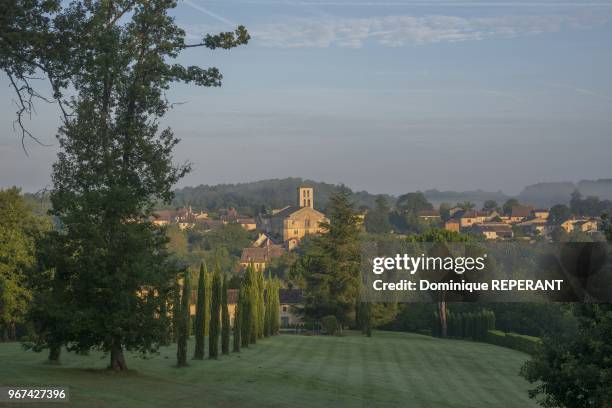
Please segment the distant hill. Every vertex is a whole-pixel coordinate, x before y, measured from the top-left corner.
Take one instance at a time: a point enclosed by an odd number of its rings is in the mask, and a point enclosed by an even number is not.
[[[296,203],[297,188],[302,185],[315,187],[315,206],[322,211],[326,208],[331,193],[339,187],[338,185],[299,178],[285,178],[233,184],[203,185],[176,189],[175,198],[170,206],[160,206],[160,208],[176,208],[190,205],[195,210],[213,210],[219,208],[234,207],[247,214],[256,214],[263,208],[279,208]],[[542,207],[550,207],[556,204],[568,204],[573,191],[578,190],[584,197],[595,196],[603,200],[612,200],[612,179],[582,180],[577,183],[567,182],[546,182],[533,184],[525,187],[517,197],[507,195],[501,191],[491,192],[481,190],[465,191],[442,191],[431,189],[423,192],[426,198],[436,206],[443,202],[453,205],[458,202],[469,201],[473,202],[479,207],[487,200],[496,200],[500,206],[509,198],[516,198],[522,203]],[[48,192],[24,193],[26,199],[37,214],[44,215],[51,206]],[[351,191],[352,198],[357,207],[366,206],[373,209],[377,195],[362,191]],[[386,195],[389,204],[393,206],[398,197]]]
[[[174,207],[191,206],[195,210],[235,207],[243,212],[253,214],[259,212],[263,208],[281,208],[288,205],[295,205],[297,201],[297,187],[302,186],[310,186],[314,188],[314,204],[317,209],[324,210],[333,191],[340,187],[337,185],[298,178],[287,178],[283,179],[272,179],[246,183],[210,185],[201,185],[194,187],[186,187],[175,191],[175,198],[173,202]],[[376,196],[364,191],[355,192],[351,191],[353,200],[357,207],[363,206],[374,207]],[[395,202],[393,197],[387,196],[390,202]]]
[[[479,190],[462,192],[452,191],[439,191],[435,189],[424,191],[425,196],[433,205],[438,206],[442,203],[448,203],[452,205],[461,202],[469,201],[475,203],[477,207],[481,207],[486,200],[495,200],[500,206],[511,197],[506,195],[502,191],[490,192]]]
[[[569,203],[572,193],[577,190],[585,197],[592,196],[598,197],[602,200],[612,200],[612,179],[599,179],[597,180],[582,180],[577,183],[567,182],[551,182],[539,183],[527,186],[523,190],[517,197],[520,202],[534,205],[542,207],[549,207],[556,204],[565,204]]]

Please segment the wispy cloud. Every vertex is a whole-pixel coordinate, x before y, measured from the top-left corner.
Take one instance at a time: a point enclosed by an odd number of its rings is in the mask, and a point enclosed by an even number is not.
[[[199,4],[193,1],[189,0],[182,0],[185,4],[198,11],[209,16],[218,21],[230,26],[236,26],[236,24],[228,19],[203,7]]]
[[[565,27],[578,28],[587,28],[595,25],[608,23],[612,18],[612,14],[606,13],[597,16],[587,15],[574,16],[568,15],[501,16],[495,17],[471,17],[436,15],[426,16],[399,15],[361,18],[345,17],[311,18],[294,18],[281,22],[252,27],[253,38],[261,45],[269,47],[292,48],[308,47],[323,48],[335,46],[340,47],[359,48],[368,42],[389,47],[447,42],[473,41],[494,38],[512,38],[543,33],[557,32]]]

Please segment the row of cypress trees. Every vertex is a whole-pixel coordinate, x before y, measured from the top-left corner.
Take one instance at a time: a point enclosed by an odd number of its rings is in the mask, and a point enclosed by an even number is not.
[[[277,279],[264,279],[263,271],[255,269],[253,265],[249,265],[239,291],[234,320],[232,350],[240,353],[240,348],[255,344],[258,339],[272,335],[278,334],[280,326],[280,303],[279,294],[280,284]],[[217,359],[219,354],[219,341],[221,345],[221,354],[229,354],[231,333],[228,297],[228,282],[225,274],[221,273],[218,261],[211,277],[207,272],[206,266],[203,262],[200,267],[197,294],[195,319],[193,329],[195,336],[195,344],[194,359],[201,360],[205,358],[205,335],[209,334],[209,346],[208,355],[210,359]],[[187,366],[187,341],[190,330],[190,299],[191,289],[189,271],[184,271],[182,294],[177,290],[174,302],[174,337],[177,342],[177,365]]]

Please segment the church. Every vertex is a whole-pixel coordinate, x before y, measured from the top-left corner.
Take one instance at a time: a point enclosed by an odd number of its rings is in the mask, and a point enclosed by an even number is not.
[[[318,211],[314,207],[314,189],[311,187],[299,187],[297,193],[297,205],[293,206],[289,206],[273,211],[271,216],[260,217],[261,229],[277,240],[282,240],[283,244],[290,250],[294,248],[304,236],[323,232],[320,223],[328,221],[324,214]]]

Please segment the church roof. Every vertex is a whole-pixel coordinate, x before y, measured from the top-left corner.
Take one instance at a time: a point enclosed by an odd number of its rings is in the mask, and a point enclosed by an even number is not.
[[[317,210],[311,207],[310,207],[289,206],[278,212],[272,215],[272,218],[280,217],[281,218],[285,218],[301,210],[310,210],[314,212],[323,216],[323,214]]]

